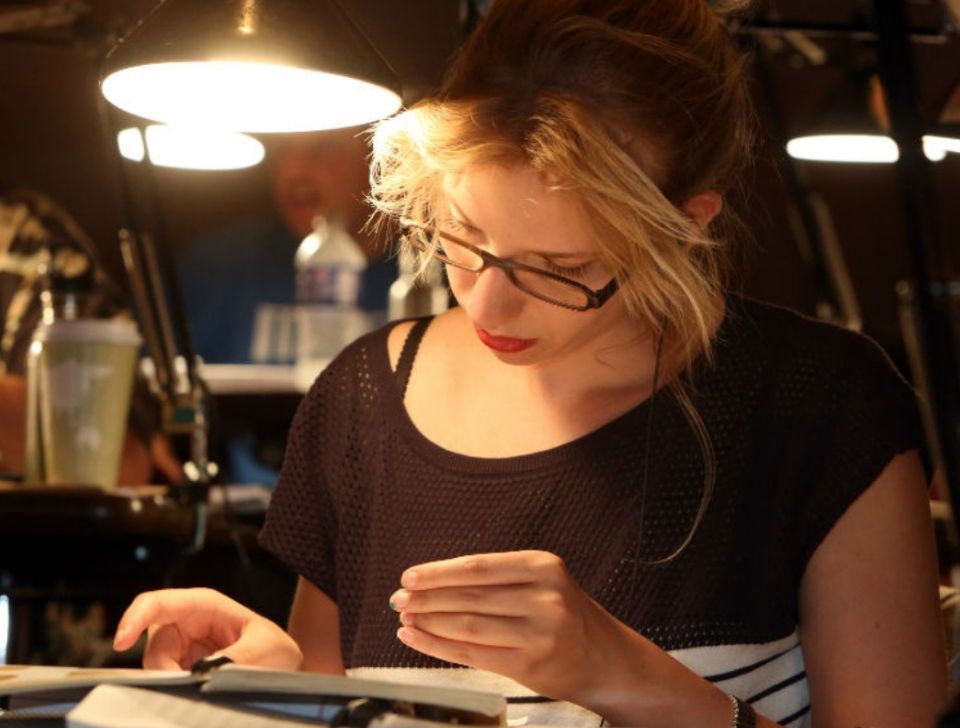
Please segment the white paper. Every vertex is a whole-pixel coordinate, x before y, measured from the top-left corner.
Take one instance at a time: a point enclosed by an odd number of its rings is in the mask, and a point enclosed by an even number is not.
[[[103,683],[151,685],[178,685],[198,682],[198,678],[187,671],[177,671],[105,668],[82,668],[63,666],[11,666],[0,666],[0,695],[14,695],[52,690],[65,690],[88,687]]]
[[[230,708],[134,687],[114,685],[100,685],[92,690],[66,717],[66,724],[71,728],[303,728],[303,722],[259,714],[252,714]]]

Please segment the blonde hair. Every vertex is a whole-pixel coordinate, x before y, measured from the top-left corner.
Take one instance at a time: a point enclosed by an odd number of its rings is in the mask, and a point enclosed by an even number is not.
[[[648,329],[663,336],[669,356],[685,371],[700,353],[710,359],[712,338],[722,317],[731,259],[729,231],[737,226],[727,208],[705,231],[681,208],[695,194],[712,190],[724,195],[737,187],[751,153],[753,121],[744,61],[719,14],[743,11],[745,0],[723,0],[715,10],[704,0],[497,0],[454,60],[438,93],[374,128],[371,201],[383,222],[406,218],[429,228],[443,212],[443,176],[477,164],[530,165],[556,188],[572,192],[595,229],[599,254],[618,280],[627,311]],[[701,444],[705,465],[704,499],[690,535],[670,559],[688,543],[704,511],[715,481],[715,459],[708,433],[682,383],[675,379],[670,386]]]
[[[684,368],[703,352],[710,356],[711,338],[723,313],[722,294],[728,283],[730,245],[722,243],[723,215],[705,231],[681,209],[684,202],[699,191],[729,191],[749,157],[752,120],[741,57],[717,14],[702,0],[501,0],[495,3],[455,60],[438,94],[375,126],[370,198],[382,220],[406,218],[430,227],[442,209],[444,175],[479,163],[526,164],[542,172],[556,188],[573,192],[595,228],[599,254],[617,278],[627,309],[651,330],[664,330],[669,350]]]

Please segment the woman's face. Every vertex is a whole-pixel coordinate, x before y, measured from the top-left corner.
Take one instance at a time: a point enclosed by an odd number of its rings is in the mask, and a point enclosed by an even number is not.
[[[519,261],[575,279],[593,290],[601,289],[613,277],[599,259],[594,234],[573,193],[551,190],[543,174],[527,166],[476,165],[457,175],[449,174],[444,183],[447,207],[438,218],[441,229],[499,257]],[[595,348],[615,330],[636,325],[628,319],[619,294],[615,294],[603,307],[582,312],[573,311],[542,301],[516,288],[502,269],[490,267],[479,274],[447,266],[451,290],[474,327],[479,340],[501,361],[512,364],[547,363],[572,352]]]

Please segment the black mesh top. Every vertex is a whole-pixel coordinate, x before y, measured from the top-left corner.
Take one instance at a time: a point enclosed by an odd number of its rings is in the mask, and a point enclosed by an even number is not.
[[[474,458],[445,450],[422,437],[407,415],[386,353],[389,325],[355,342],[324,371],[298,409],[278,486],[261,537],[262,545],[338,602],[345,667],[440,667],[446,664],[405,647],[395,636],[397,618],[387,605],[404,569],[418,563],[472,553],[539,548],[559,554],[578,583],[608,610],[665,649],[766,642],[791,634],[797,623],[798,586],[809,557],[839,517],[896,454],[920,446],[915,396],[878,346],[869,338],[768,305],[732,297],[717,339],[714,364],[696,363],[688,390],[711,436],[717,467],[716,487],[700,527],[684,552],[669,564],[639,566],[633,600],[629,599],[640,507],[637,494],[643,468],[648,400],[591,433],[556,448],[513,458]],[[656,394],[641,554],[647,561],[670,554],[685,538],[702,497],[703,461],[700,446],[672,393],[665,389]]]

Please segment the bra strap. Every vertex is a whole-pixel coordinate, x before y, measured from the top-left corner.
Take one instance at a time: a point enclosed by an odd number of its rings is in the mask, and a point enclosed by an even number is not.
[[[427,328],[432,321],[432,317],[418,319],[409,332],[404,342],[395,373],[402,400],[407,388],[414,360],[420,343]]]

